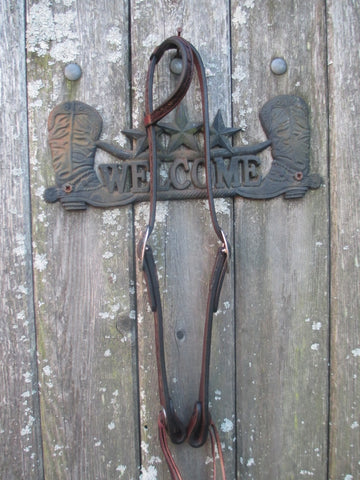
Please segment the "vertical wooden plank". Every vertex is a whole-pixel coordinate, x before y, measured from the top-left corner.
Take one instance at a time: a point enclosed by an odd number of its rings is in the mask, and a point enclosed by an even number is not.
[[[1,477],[11,480],[23,478],[32,479],[43,479],[39,408],[39,396],[37,378],[35,327],[33,300],[29,174],[27,140],[25,44],[25,29],[24,4],[21,0],[16,2],[0,1],[0,16],[2,28],[0,47],[0,64],[1,104],[0,125],[2,166],[0,172],[0,187],[1,205],[0,209],[1,283],[0,354],[0,445],[1,454],[0,467]]]
[[[157,223],[150,243],[154,247],[160,279],[164,313],[167,369],[170,387],[176,410],[184,423],[188,422],[198,395],[203,328],[205,316],[208,284],[216,250],[216,238],[211,225],[206,201],[187,201],[159,202],[157,208]],[[132,38],[133,108],[134,127],[142,127],[145,82],[148,60],[154,48],[169,36],[176,35],[178,26],[183,28],[183,37],[192,42],[199,51],[205,64],[208,78],[211,122],[220,107],[225,121],[229,126],[231,115],[230,98],[229,15],[227,2],[201,1],[195,4],[189,1],[143,2],[132,2],[131,34]],[[229,275],[225,281],[221,298],[221,308],[214,321],[211,367],[210,394],[212,416],[219,429],[224,448],[228,478],[235,477],[234,416],[234,362],[232,279]],[[141,272],[138,273],[139,353],[140,377],[142,460],[142,478],[170,479],[169,473],[157,439],[157,419],[160,408],[158,395],[153,318],[148,306],[147,294]],[[210,478],[212,469],[210,441],[204,447],[194,450],[188,444],[169,446],[184,478]],[[164,62],[156,77],[156,101],[169,92],[170,80],[169,62]],[[217,204],[220,223],[231,238],[232,212],[231,202],[219,200]],[[190,121],[199,121],[201,117],[199,91],[188,95],[186,105]],[[135,226],[138,240],[148,221],[148,205],[142,204],[136,208]]]
[[[360,325],[359,321],[360,301],[360,272],[359,268],[360,248],[359,162],[360,144],[358,132],[360,127],[359,77],[360,73],[359,44],[360,40],[359,9],[357,2],[349,1],[337,2],[331,0],[327,3],[328,17],[328,44],[330,123],[330,168],[331,202],[331,241],[332,247],[331,266],[331,394],[330,437],[330,467],[329,478],[333,480],[341,479],[354,480],[360,476],[360,439],[359,430],[360,418],[359,414],[360,382],[359,378],[360,360]]]
[[[33,234],[35,268],[35,304],[37,315],[38,349],[41,389],[41,404],[45,476],[54,479],[90,479],[138,478],[138,450],[136,350],[136,334],[133,272],[132,211],[129,207],[105,210],[90,208],[84,212],[65,212],[59,204],[46,204],[42,197],[45,188],[54,184],[54,174],[48,141],[47,119],[54,106],[66,100],[80,100],[96,108],[104,120],[102,139],[117,144],[126,142],[120,131],[129,125],[128,58],[128,6],[126,1],[53,2],[42,1],[28,2],[27,19],[28,74]],[[64,65],[75,60],[82,68],[82,78],[77,82],[66,81],[63,73]],[[114,162],[113,157],[97,152],[96,162]]]
[[[275,199],[267,201],[236,200],[235,222],[237,387],[238,442],[239,478],[286,480],[304,478],[326,479],[327,472],[328,339],[328,196],[326,187],[306,194],[305,198],[298,200]],[[261,2],[253,0],[245,2],[232,2],[233,101],[234,125],[242,125],[245,129],[242,139],[244,143],[254,143],[265,139],[257,115],[266,101],[279,94],[292,94],[302,96],[310,107],[311,139],[311,170],[327,178],[327,138],[324,1]],[[277,56],[284,57],[288,65],[287,73],[278,77],[270,72],[270,61]],[[268,171],[271,159],[268,153],[263,159]]]

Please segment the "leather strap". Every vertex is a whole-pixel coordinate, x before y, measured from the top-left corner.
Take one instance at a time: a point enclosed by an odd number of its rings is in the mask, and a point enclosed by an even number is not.
[[[217,310],[221,288],[230,257],[230,248],[224,233],[220,227],[217,219],[211,182],[210,139],[207,86],[204,66],[198,52],[191,44],[178,35],[165,40],[151,55],[148,70],[146,88],[145,117],[144,121],[147,132],[149,147],[150,190],[150,208],[149,221],[138,246],[138,255],[147,285],[150,305],[154,315],[159,394],[161,407],[158,422],[160,443],[173,480],[182,480],[180,472],[173,459],[167,443],[167,433],[173,443],[178,444],[187,440],[192,447],[200,447],[205,443],[210,432],[214,462],[214,480],[216,476],[215,459],[215,443],[219,452],[222,475],[225,480],[225,472],[219,437],[209,411],[209,372],[213,315]],[[189,88],[192,81],[194,69],[196,69],[199,80],[201,92],[204,130],[204,147],[207,195],[213,228],[222,245],[218,250],[210,279],[204,330],[201,372],[198,397],[189,423],[186,428],[176,414],[169,392],[166,369],[163,330],[163,320],[160,290],[155,262],[151,247],[147,242],[153,230],[155,222],[157,194],[157,156],[155,126],[157,122],[173,110],[181,102]],[[166,51],[176,49],[182,61],[182,71],[176,88],[164,103],[154,109],[153,104],[153,83],[155,67]]]

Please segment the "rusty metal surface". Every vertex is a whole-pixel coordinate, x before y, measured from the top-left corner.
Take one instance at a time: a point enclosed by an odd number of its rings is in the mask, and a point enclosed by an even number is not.
[[[55,186],[46,189],[44,197],[48,203],[60,201],[66,210],[84,210],[89,205],[97,207],[113,207],[149,200],[148,157],[148,145],[145,129],[124,129],[123,133],[133,142],[133,150],[126,150],[100,140],[102,125],[101,115],[92,107],[79,101],[61,103],[50,114],[48,124],[50,145],[55,173]],[[231,138],[241,129],[226,127],[220,109],[210,126],[210,137],[212,168],[212,185],[214,197],[232,197],[237,196],[256,199],[267,199],[282,195],[287,199],[303,197],[308,190],[318,188],[322,182],[319,175],[310,173],[310,132],[308,107],[301,97],[283,94],[268,101],[259,112],[260,120],[268,140],[251,146],[232,146]],[[203,124],[192,121],[181,103],[172,122],[161,121],[156,128],[159,165],[157,174],[159,179],[158,200],[168,200],[206,198],[206,186],[204,178],[204,160],[198,139]],[[262,159],[258,154],[270,146],[273,160],[269,171],[263,177],[261,171]],[[96,166],[95,157],[98,147],[119,160]]]

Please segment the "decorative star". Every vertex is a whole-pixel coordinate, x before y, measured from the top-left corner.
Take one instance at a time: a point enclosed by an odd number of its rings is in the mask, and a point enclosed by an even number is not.
[[[136,144],[134,157],[138,157],[142,153],[146,151],[149,147],[148,139],[147,134],[145,130],[135,129],[127,129],[121,131],[131,140],[135,140]],[[163,148],[162,142],[157,142],[157,149],[159,153],[164,151],[164,146]],[[158,138],[163,133],[161,128],[156,128],[156,137]]]
[[[211,125],[210,130],[210,148],[217,146],[228,149],[231,153],[233,151],[230,141],[228,137],[232,136],[243,129],[239,128],[231,128],[225,127],[221,112],[219,109],[213,121],[212,127]]]
[[[126,130],[122,130],[122,134],[123,133],[131,140],[135,140],[136,144],[135,153],[135,157],[136,157],[147,150],[149,146],[147,136],[145,131],[138,129],[128,129]]]
[[[174,152],[178,148],[183,145],[194,151],[199,151],[199,146],[194,135],[200,131],[202,127],[202,123],[194,123],[189,121],[184,107],[181,103],[176,110],[174,122],[166,123],[158,123],[159,127],[163,129],[164,132],[170,135],[170,139],[168,147],[168,152]]]

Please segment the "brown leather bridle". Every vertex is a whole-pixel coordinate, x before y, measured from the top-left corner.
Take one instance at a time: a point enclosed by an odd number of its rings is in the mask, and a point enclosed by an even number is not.
[[[228,267],[230,255],[230,248],[225,235],[217,220],[211,182],[210,137],[207,86],[204,65],[198,52],[193,46],[179,35],[169,38],[156,48],[150,58],[146,86],[145,123],[149,145],[150,199],[150,210],[149,221],[138,245],[138,255],[147,285],[150,305],[154,315],[159,394],[161,407],[158,422],[160,443],[170,471],[172,480],[182,480],[181,474],[173,459],[167,443],[167,433],[173,443],[179,444],[187,440],[192,447],[200,447],[205,443],[210,432],[214,465],[214,480],[216,477],[215,442],[219,453],[222,475],[225,480],[225,472],[219,437],[209,411],[209,372],[213,315],[217,310],[223,280]],[[163,320],[160,291],[156,267],[151,247],[148,242],[155,223],[157,192],[157,154],[155,124],[174,109],[181,102],[188,90],[192,80],[195,67],[199,80],[201,92],[204,130],[204,147],[207,195],[213,228],[222,245],[218,249],[210,279],[203,342],[202,361],[198,400],[195,404],[193,413],[187,426],[184,425],[176,414],[169,392],[166,370],[163,331]],[[173,93],[157,108],[153,108],[153,80],[156,66],[166,51],[175,49],[182,62],[182,69],[178,83]]]

